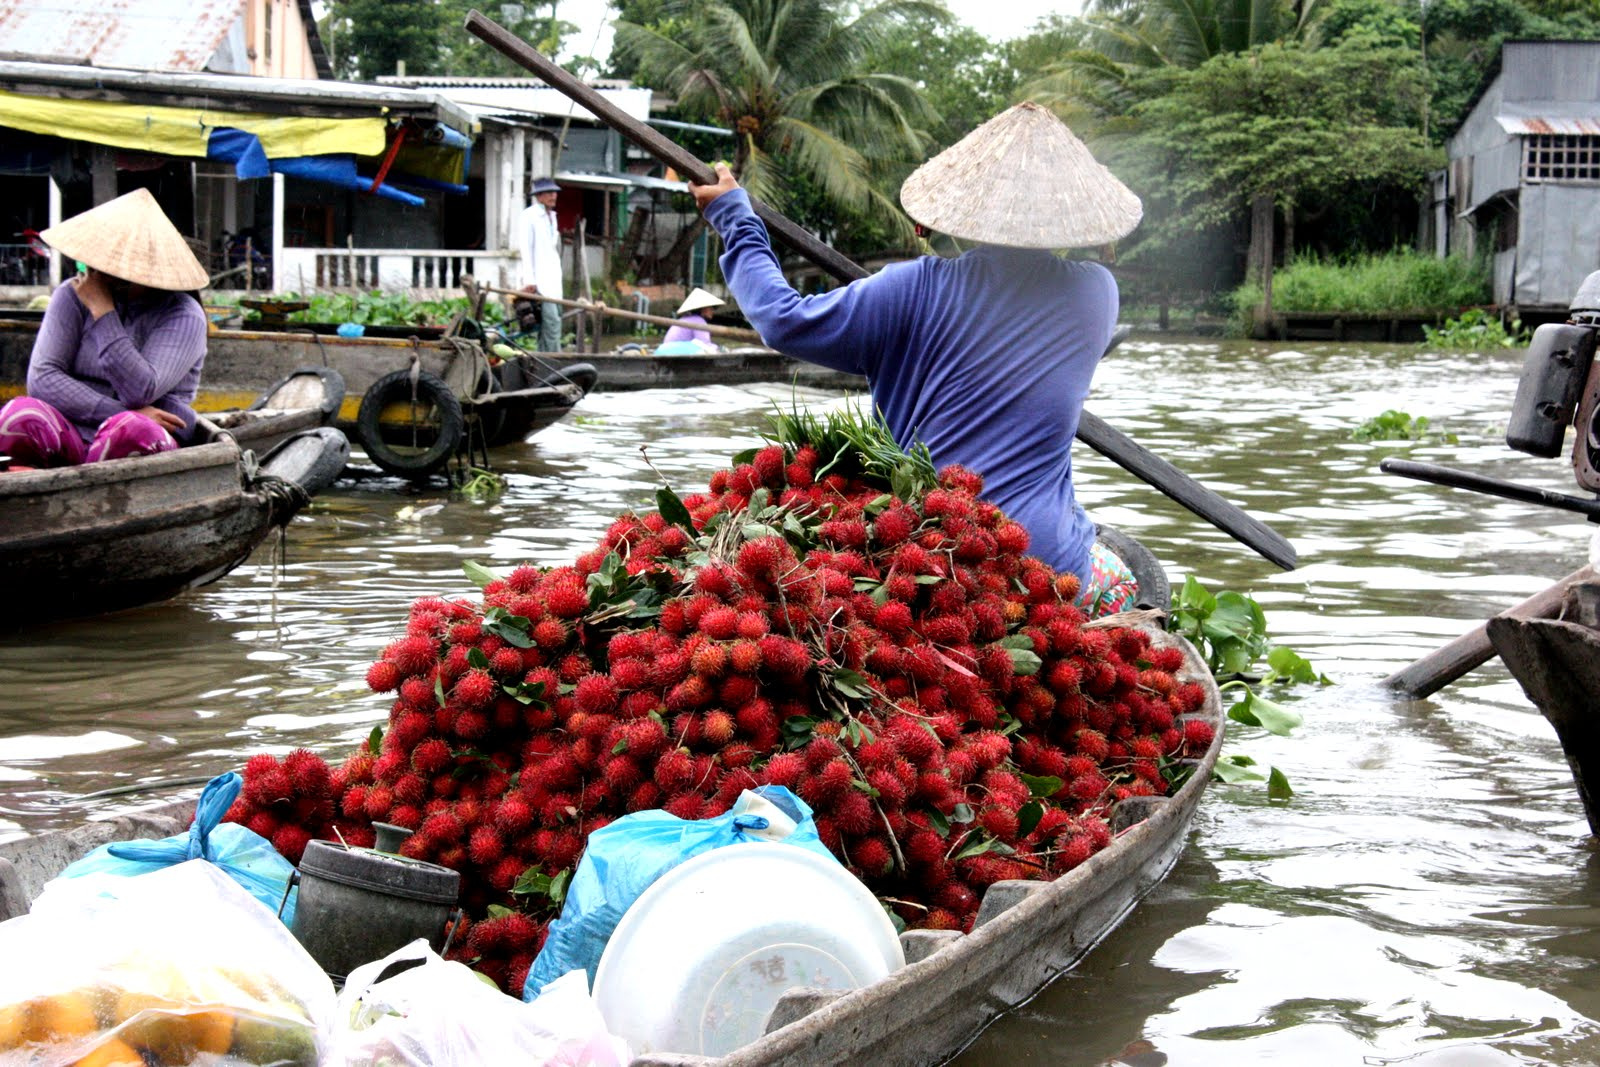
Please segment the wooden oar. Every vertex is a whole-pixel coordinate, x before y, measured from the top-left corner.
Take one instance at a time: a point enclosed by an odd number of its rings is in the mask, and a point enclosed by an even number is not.
[[[1298,561],[1295,549],[1287,539],[1085,410],[1081,414],[1077,436],[1094,449],[1283,569],[1292,570]],[[473,9],[468,15],[464,27],[501,53],[531,71],[655,157],[697,184],[715,184],[714,169],[657,131],[626,113],[503,27]],[[752,198],[752,207],[771,232],[799,254],[840,281],[849,282],[869,276],[867,271],[782,215]]]
[[[477,291],[505,295],[527,300],[552,303],[560,306],[658,325],[678,326],[736,340],[763,343],[759,333],[753,330],[707,323],[699,323],[610,307],[600,302],[574,300],[487,285],[477,284]]]
[[[1496,654],[1486,622],[1384,679],[1380,684],[1412,698],[1422,698],[1428,696],[1485,663]],[[1500,619],[1523,620],[1552,617],[1560,611],[1569,589],[1595,579],[1595,567],[1586,565],[1535,595],[1495,616]]]

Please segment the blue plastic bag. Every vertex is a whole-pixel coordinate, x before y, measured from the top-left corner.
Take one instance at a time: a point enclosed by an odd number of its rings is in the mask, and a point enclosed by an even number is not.
[[[199,798],[193,823],[186,833],[159,840],[116,842],[101,846],[64,869],[56,878],[69,879],[92,875],[135,876],[174,866],[192,859],[204,859],[218,867],[276,914],[282,904],[281,920],[287,925],[292,922],[298,889],[284,899],[294,866],[273,848],[270,842],[242,825],[221,822],[244,785],[239,773],[229,772],[211,779]]]
[[[659,809],[626,815],[591,834],[582,858],[567,891],[561,916],[551,923],[546,940],[524,983],[523,1000],[532,1001],[544,986],[572,970],[586,969],[591,986],[601,956],[618,923],[635,900],[672,868],[697,855],[724,846],[760,841],[775,841],[800,847],[838,862],[818,838],[810,807],[783,786],[763,786],[743,793],[731,812],[706,820],[684,820]]]

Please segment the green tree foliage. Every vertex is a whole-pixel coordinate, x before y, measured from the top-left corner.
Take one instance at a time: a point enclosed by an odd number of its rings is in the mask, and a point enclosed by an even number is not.
[[[467,13],[476,8],[550,57],[558,54],[578,27],[555,16],[560,5],[549,0],[486,4],[478,0],[328,0],[319,29],[328,45],[337,77],[368,81],[396,73],[397,65],[403,61],[407,75],[523,77],[529,72],[464,29]],[[598,63],[588,56],[567,61],[565,66],[579,73],[597,71]]]
[[[441,16],[442,30],[438,73],[456,76],[527,77],[530,72],[463,29],[468,12],[477,9],[549,57],[558,56],[569,42],[582,49],[590,42],[571,42],[578,26],[557,16],[563,5],[546,0],[522,0],[516,3],[486,3],[481,0],[436,0]],[[564,64],[576,73],[594,73],[600,65],[591,57],[585,55]]]
[[[319,30],[327,44],[337,76],[367,81],[394,73],[402,61],[408,74],[437,73],[442,25],[441,10],[435,0],[330,0]]]
[[[1102,121],[1124,113],[1136,101],[1130,83],[1146,70],[1193,69],[1218,56],[1241,52],[1270,43],[1299,38],[1308,24],[1316,0],[1303,0],[1292,5],[1280,0],[1092,0],[1090,11],[1081,21],[1081,43],[1066,49],[1024,83],[1023,94],[1056,109],[1074,128],[1090,134]]]
[[[887,34],[865,58],[866,69],[902,77],[914,83],[943,121],[934,131],[935,148],[947,146],[1009,105],[1018,77],[1007,61],[1002,49],[974,28],[941,15],[920,13],[906,16],[901,26]]]
[[[924,0],[889,0],[855,7],[832,0],[667,0],[654,10],[655,23],[616,22],[614,47],[637,81],[675,94],[682,116],[735,131],[732,164],[742,183],[759,198],[782,210],[789,208],[793,189],[808,187],[835,213],[887,219],[898,234],[909,235],[910,225],[880,181],[897,164],[922,159],[936,115],[909,77],[869,70],[865,61],[907,17],[937,14],[943,9]]]
[[[1141,99],[1131,112],[1131,131],[1112,147],[1112,166],[1146,201],[1146,221],[1139,234],[1140,254],[1159,260],[1170,255],[1169,245],[1192,239],[1193,231],[1233,221],[1257,196],[1301,203],[1351,197],[1387,185],[1415,186],[1441,157],[1422,140],[1418,116],[1426,95],[1426,80],[1417,55],[1403,49],[1373,48],[1351,43],[1324,49],[1272,44],[1243,54],[1221,53],[1193,70],[1166,68],[1144,73],[1130,87]]]

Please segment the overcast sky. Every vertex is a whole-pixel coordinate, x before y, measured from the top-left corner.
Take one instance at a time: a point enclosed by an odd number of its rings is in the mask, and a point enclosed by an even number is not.
[[[1038,19],[1054,12],[1076,14],[1082,5],[1071,1],[1064,3],[1059,0],[946,0],[947,6],[956,17],[996,40],[1002,40],[1024,35]],[[611,37],[608,20],[612,12],[607,0],[559,0],[558,13],[560,17],[579,26],[579,32],[569,39],[568,50],[573,55],[590,54],[603,60],[610,53]],[[480,9],[492,18],[498,14],[498,0],[485,0]]]

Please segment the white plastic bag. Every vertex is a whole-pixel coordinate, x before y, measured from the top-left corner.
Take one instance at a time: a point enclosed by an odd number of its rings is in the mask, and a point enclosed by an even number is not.
[[[335,1000],[330,980],[274,913],[217,867],[206,860],[192,860],[136,877],[91,878],[58,893],[31,912],[0,925],[0,1066],[61,1067],[71,1064],[205,1063],[216,1067],[266,1063],[315,1067]]]
[[[443,1067],[466,1064],[516,1064],[523,1067],[623,1067],[633,1058],[625,1042],[609,1034],[589,993],[585,974],[577,970],[550,984],[537,1000],[526,1003],[504,994],[461,964],[444,960],[421,938],[377,961],[359,966],[349,975],[336,1005],[330,1064],[346,1067]],[[422,961],[390,977],[381,977],[392,964]]]

